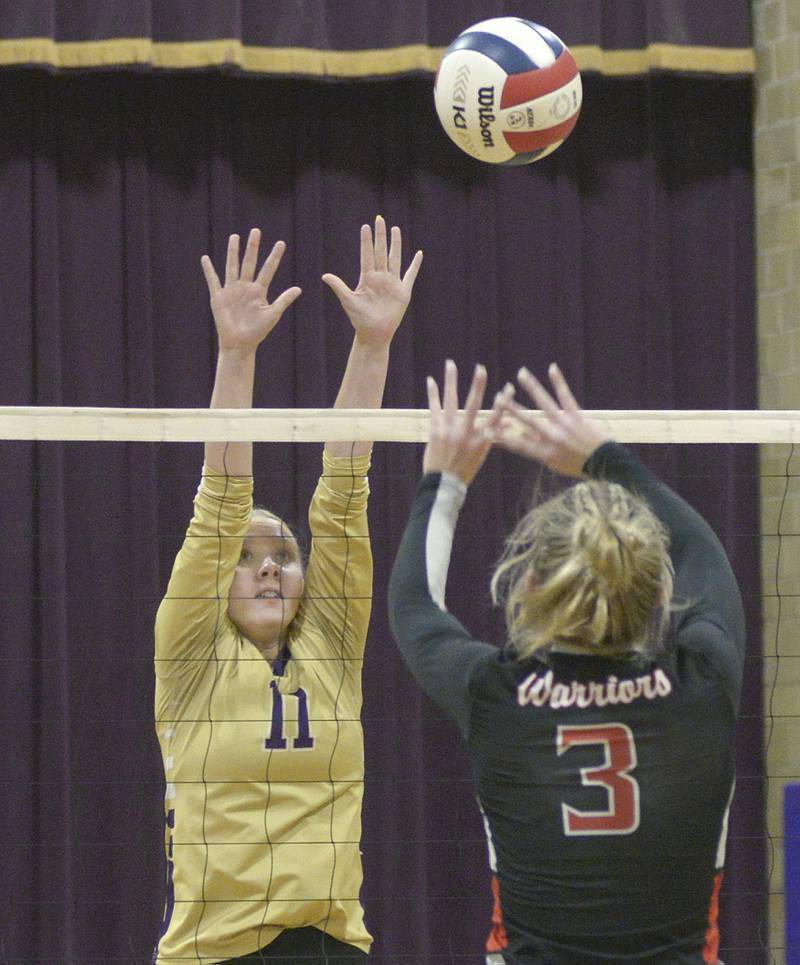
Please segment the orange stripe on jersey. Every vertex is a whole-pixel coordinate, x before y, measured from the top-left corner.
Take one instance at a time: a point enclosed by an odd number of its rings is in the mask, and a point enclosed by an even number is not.
[[[714,877],[714,885],[709,905],[708,920],[708,927],[706,931],[703,955],[704,962],[708,965],[717,965],[718,961],[719,941],[718,916],[719,910],[719,894],[724,874],[721,872]]]
[[[500,899],[499,882],[496,875],[492,875],[492,880],[491,885],[494,898],[494,902],[491,920],[492,926],[490,933],[487,939],[485,948],[487,953],[494,953],[501,952],[508,947],[508,940],[506,931],[504,927],[502,909]]]

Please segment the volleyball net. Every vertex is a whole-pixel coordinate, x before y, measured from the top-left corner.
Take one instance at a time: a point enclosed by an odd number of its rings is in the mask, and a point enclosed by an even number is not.
[[[163,442],[324,442],[333,441],[426,442],[428,435],[428,410],[388,409],[177,409],[0,406],[0,440]],[[615,440],[624,443],[671,444],[759,444],[800,442],[800,412],[787,410],[760,411],[748,410],[586,410],[588,415],[604,423]],[[488,418],[488,411],[481,414],[477,423]]]
[[[455,736],[419,695],[407,696],[408,678],[389,688],[377,674],[397,672],[393,648],[373,637],[385,635],[385,580],[420,465],[418,446],[428,437],[428,410],[273,409],[269,410],[131,409],[0,406],[0,452],[20,463],[3,468],[6,483],[20,466],[32,485],[28,518],[36,532],[24,533],[6,507],[6,566],[13,566],[18,547],[32,543],[23,584],[37,603],[25,610],[11,600],[6,620],[31,612],[36,625],[27,631],[34,648],[3,654],[4,665],[16,668],[8,689],[26,680],[32,695],[10,694],[6,712],[13,716],[13,739],[24,737],[10,757],[17,768],[11,806],[50,815],[17,822],[24,837],[7,862],[7,892],[1,949],[22,948],[19,922],[45,924],[55,905],[76,921],[74,941],[97,912],[142,918],[125,903],[135,878],[161,859],[159,813],[150,813],[164,782],[153,774],[152,720],[126,709],[125,688],[150,687],[152,640],[127,641],[125,625],[114,625],[114,602],[71,595],[69,569],[115,542],[125,541],[130,574],[153,568],[135,604],[150,624],[163,588],[164,560],[170,558],[188,519],[192,489],[184,493],[185,516],[158,533],[131,533],[125,505],[73,507],[57,494],[62,483],[77,487],[84,460],[67,455],[74,445],[87,454],[99,443],[131,443],[117,469],[173,453],[172,444],[247,441],[291,447],[342,440],[386,443],[403,450],[403,458],[373,459],[371,527],[377,562],[370,641],[365,667],[364,727],[367,739],[363,901],[376,939],[374,959],[386,963],[418,960],[396,920],[401,913],[412,929],[428,922],[431,962],[479,962],[481,949],[474,936],[490,928],[489,876],[472,874],[486,854],[465,760],[442,773],[438,766]],[[739,576],[749,567],[761,577],[750,584],[745,700],[740,721],[738,792],[756,813],[741,814],[730,835],[745,843],[729,871],[722,904],[759,890],[763,914],[750,939],[722,934],[721,957],[730,965],[740,962],[800,963],[800,764],[800,485],[796,447],[800,441],[800,411],[586,410],[617,439],[674,470],[666,480],[694,504],[698,495],[711,506],[729,489],[740,502],[725,514],[731,529],[722,537]],[[488,466],[485,493],[518,493],[530,483],[531,469],[518,460]],[[64,533],[52,536],[62,583],[50,573],[48,522],[57,503],[66,502]],[[454,565],[448,597],[454,611],[477,592],[471,583],[459,585],[459,567]],[[95,861],[110,861],[114,869],[90,882],[75,881],[71,868],[90,868]],[[121,796],[130,801],[125,819],[111,824],[111,839],[103,835],[104,807],[119,809]],[[139,961],[140,944],[132,937],[107,960]],[[401,733],[391,718],[407,718],[416,708],[423,717],[412,733]],[[41,763],[42,747],[61,740],[63,759]],[[70,627],[70,640],[48,650],[48,633]],[[71,788],[63,807],[42,803],[61,786]],[[701,471],[686,467],[695,448],[704,454]],[[481,542],[481,520],[474,520],[466,538]],[[481,565],[487,581],[492,556],[482,551]],[[416,741],[418,766],[403,756]],[[130,490],[131,502],[159,498]],[[102,456],[88,455],[87,469],[94,472]],[[85,531],[75,529],[82,512],[89,518]],[[742,446],[751,447],[749,461],[737,459]],[[50,875],[49,904],[40,882]],[[129,749],[149,742],[151,748],[130,755]],[[60,675],[70,682],[66,689],[53,683]],[[149,506],[150,517],[161,520],[157,505]],[[765,867],[745,867],[752,855]],[[124,762],[113,749],[126,747]],[[92,856],[76,863],[77,852]]]

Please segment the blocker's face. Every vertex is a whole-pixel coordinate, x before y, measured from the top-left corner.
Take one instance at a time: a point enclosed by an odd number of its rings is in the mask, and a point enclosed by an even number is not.
[[[281,520],[259,516],[252,523],[243,543],[240,560],[237,566],[229,595],[229,616],[240,631],[254,643],[260,646],[277,643],[297,613],[305,586],[301,554],[295,537]]]

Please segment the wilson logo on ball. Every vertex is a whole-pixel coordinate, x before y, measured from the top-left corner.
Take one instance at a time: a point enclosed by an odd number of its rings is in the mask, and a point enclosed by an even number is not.
[[[515,165],[528,163],[544,157],[560,146],[572,130],[579,115],[582,99],[581,78],[574,58],[564,43],[545,27],[520,18],[502,17],[479,22],[461,33],[444,53],[436,78],[434,96],[437,113],[446,133],[466,153],[482,161],[496,164]]]

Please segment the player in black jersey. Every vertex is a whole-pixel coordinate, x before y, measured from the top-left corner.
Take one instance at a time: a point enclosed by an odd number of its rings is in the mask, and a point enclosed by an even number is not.
[[[733,737],[741,684],[744,645],[743,612],[736,582],[721,544],[704,520],[579,408],[557,366],[549,370],[557,401],[523,368],[517,378],[541,412],[535,413],[514,402],[512,389],[499,394],[485,431],[474,424],[485,392],[486,372],[478,366],[464,411],[458,412],[455,365],[446,363],[443,405],[435,381],[428,379],[431,425],[422,478],[389,584],[390,621],[405,660],[427,693],[455,719],[469,746],[479,798],[494,851],[506,942],[503,961],[517,965],[598,965],[610,963],[718,963],[717,899],[722,875],[727,820],[734,783]],[[467,489],[494,442],[580,481],[526,513],[512,533],[492,581],[493,599],[504,602],[510,643],[502,650],[475,640],[443,604],[454,526]]]

